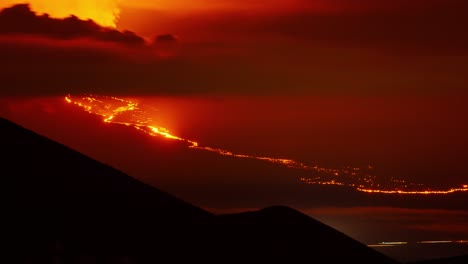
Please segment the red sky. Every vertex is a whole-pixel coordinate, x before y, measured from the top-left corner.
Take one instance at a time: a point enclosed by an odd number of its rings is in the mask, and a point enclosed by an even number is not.
[[[71,37],[52,35],[45,29],[33,34],[18,30],[25,20],[21,19],[16,22],[6,21],[3,26],[6,33],[0,34],[0,55],[5,58],[0,65],[0,73],[6,87],[17,87],[3,90],[1,94],[65,94],[71,92],[97,92],[111,94],[289,94],[415,94],[466,93],[465,77],[468,73],[468,41],[464,25],[468,24],[468,5],[466,1],[454,0],[372,1],[344,0],[324,1],[286,0],[266,1],[202,0],[186,2],[180,1],[121,1],[118,5],[110,0],[65,2],[58,5],[50,1],[32,1],[31,8],[39,13],[48,12],[59,18],[71,12],[83,19],[94,18],[98,21],[107,21],[115,15],[118,31],[130,30],[146,39],[147,45],[135,47],[116,47],[112,41],[106,41],[108,48],[102,46],[103,36],[90,36],[97,45],[83,45],[77,38],[88,37],[79,34]],[[60,37],[66,48],[55,40],[47,42],[50,37]],[[153,43],[154,36],[169,34],[160,41]],[[0,5],[5,6],[17,1],[9,0]],[[29,74],[30,78],[20,78],[23,73]],[[76,83],[69,81],[78,75]],[[43,84],[31,90],[36,83]],[[29,54],[26,58],[20,54]]]
[[[172,111],[186,111],[178,120],[180,126],[172,130],[199,141],[221,138],[209,143],[231,148],[257,147],[261,152],[263,142],[273,141],[276,135],[263,136],[265,127],[257,124],[260,119],[273,128],[278,120],[295,127],[289,131],[283,127],[278,130],[292,134],[283,140],[284,147],[276,150],[264,148],[265,152],[276,151],[280,154],[293,150],[292,155],[322,155],[324,162],[336,162],[338,158],[378,157],[391,168],[397,164],[413,177],[424,179],[429,169],[432,181],[442,181],[440,172],[453,171],[449,180],[458,182],[466,178],[464,163],[466,159],[466,77],[468,73],[468,2],[464,0],[220,0],[156,0],[82,0],[68,1],[30,0],[32,11],[24,8],[6,14],[0,10],[0,100],[7,96],[43,96],[87,93],[123,96],[154,96],[163,95],[205,98],[215,95],[253,95],[272,96],[274,102],[260,108],[253,102],[241,111],[225,110],[204,115],[207,108],[198,107],[196,112],[183,110],[188,103],[171,101],[168,105],[181,107]],[[276,168],[260,166],[254,168],[257,178],[250,177],[252,170],[236,161],[190,154],[180,148],[168,153],[170,146],[153,144],[147,139],[110,127],[97,120],[75,113],[80,118],[71,120],[55,101],[42,110],[24,110],[21,104],[15,113],[7,113],[29,127],[61,141],[150,183],[155,174],[148,166],[160,165],[168,172],[154,184],[175,194],[208,207],[260,207],[270,203],[285,202],[304,208],[315,207],[322,197],[318,193],[311,199],[303,199],[302,192],[311,196],[309,187],[290,182],[289,174]],[[303,103],[289,105],[289,111],[281,113],[275,106],[282,106],[281,98],[272,95],[305,97]],[[241,125],[249,124],[259,140],[245,141],[251,135],[247,130],[229,134],[229,130],[238,129],[229,120],[236,120]],[[198,174],[207,176],[202,180],[191,178],[194,168],[177,165],[185,158],[193,158]],[[141,155],[139,159],[128,159],[128,150],[145,155],[145,151],[165,156],[166,160],[153,160],[153,156]],[[349,201],[338,195],[330,195],[327,206],[337,202],[349,205]],[[420,201],[412,203],[402,199],[395,202],[397,206],[427,205]],[[0,9],[24,1],[14,0],[1,0]],[[196,122],[209,122],[206,130],[195,131]],[[322,124],[318,129],[307,121],[317,117]],[[296,140],[305,134],[318,136],[305,142]],[[106,29],[86,20],[91,18],[99,24],[117,28]],[[445,100],[440,101],[440,95],[456,95]],[[0,104],[0,112],[6,112],[7,104]],[[123,138],[133,143],[116,144]],[[219,178],[219,173],[226,173],[226,179]],[[70,13],[79,17],[65,19]],[[387,203],[383,197],[377,206]],[[214,167],[204,166],[213,160]],[[154,36],[165,35],[156,42]],[[271,181],[273,172],[278,177]],[[443,207],[452,201],[443,201]]]

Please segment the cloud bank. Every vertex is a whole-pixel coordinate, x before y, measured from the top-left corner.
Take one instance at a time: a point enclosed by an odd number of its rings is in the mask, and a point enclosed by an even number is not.
[[[355,9],[349,8],[339,12],[320,12],[306,8],[302,10],[287,10],[282,13],[251,15],[243,13],[211,13],[203,18],[200,13],[182,17],[172,24],[180,27],[164,28],[164,32],[175,32],[182,40],[172,34],[156,35],[153,45],[146,45],[143,39],[134,33],[101,27],[92,21],[81,20],[76,17],[57,19],[33,13],[27,5],[17,5],[0,12],[0,79],[2,96],[31,95],[61,95],[71,93],[91,93],[121,95],[195,95],[218,94],[292,95],[315,94],[454,94],[466,93],[466,77],[468,73],[468,39],[463,32],[468,16],[465,2],[450,0],[447,4],[434,0],[429,3],[400,1]],[[152,31],[158,24],[151,19]],[[357,1],[349,0],[349,7],[353,5]],[[344,0],[336,3],[348,3]]]
[[[52,17],[57,18],[64,18],[68,17],[72,14],[83,20],[91,19],[100,25],[108,27],[115,27],[119,17],[120,11],[118,3],[122,0],[72,0],[62,1],[40,0],[30,0],[26,1],[12,0],[2,0],[0,3],[0,9],[7,8],[19,3],[29,3],[32,9],[40,14],[48,14]]]
[[[103,27],[90,20],[82,20],[73,15],[63,19],[52,18],[48,15],[38,15],[30,9],[29,4],[20,4],[4,9],[0,12],[0,35],[16,35],[20,34],[35,35],[58,39],[66,39],[89,38],[94,40],[112,42],[131,45],[140,45],[144,44],[144,39],[132,32],[128,31],[121,32],[117,30]]]

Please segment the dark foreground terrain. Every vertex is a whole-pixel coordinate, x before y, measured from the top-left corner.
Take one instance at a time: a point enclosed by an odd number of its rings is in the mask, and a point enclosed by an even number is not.
[[[306,263],[395,263],[395,261],[339,232],[295,210],[281,206],[267,208],[259,211],[217,216],[134,179],[114,169],[4,119],[0,119],[0,141],[2,178],[7,184],[3,186],[5,192],[13,194],[6,201],[8,205],[3,213],[7,217],[10,234],[8,251],[19,263],[181,263],[189,261],[193,263]]]

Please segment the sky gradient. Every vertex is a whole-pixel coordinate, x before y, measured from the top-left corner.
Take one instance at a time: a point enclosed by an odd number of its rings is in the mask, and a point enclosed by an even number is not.
[[[71,36],[52,36],[47,32],[23,32],[18,30],[25,22],[21,18],[15,24],[5,20],[1,26],[0,39],[1,55],[4,59],[0,65],[0,75],[9,88],[1,90],[2,95],[38,94],[53,95],[87,92],[148,95],[195,94],[445,94],[466,94],[465,76],[468,72],[468,38],[464,32],[464,25],[468,23],[467,5],[465,1],[364,1],[277,1],[273,2],[255,1],[247,4],[236,1],[197,1],[185,6],[179,1],[155,3],[147,1],[122,1],[118,6],[117,28],[124,35],[133,34],[141,36],[147,43],[142,47],[129,46],[119,41],[110,41],[84,33]],[[41,6],[50,1],[32,1],[32,9],[39,18],[41,12],[54,11]],[[53,27],[61,21],[50,19],[49,26]],[[113,12],[105,0],[102,9]],[[78,9],[72,6],[63,8],[70,12]],[[64,17],[66,12],[57,12],[57,17]]]
[[[408,196],[361,193],[351,188],[317,186],[300,180],[307,172],[257,160],[222,156],[217,153],[187,148],[186,144],[161,137],[150,137],[126,126],[103,122],[102,116],[91,115],[64,100],[64,96],[86,94],[113,96],[137,101],[151,109],[151,125],[166,127],[175,135],[208,146],[250,155],[286,158],[331,168],[376,166],[375,173],[384,180],[394,176],[443,188],[467,185],[468,131],[467,81],[468,71],[468,2],[464,0],[200,0],[189,1],[113,0],[82,0],[68,1],[32,0],[20,5],[18,0],[1,0],[0,8],[0,115],[75,149],[192,203],[219,213],[261,208],[277,204],[292,206],[366,243],[375,243],[385,240],[468,239],[466,192],[448,195]]]

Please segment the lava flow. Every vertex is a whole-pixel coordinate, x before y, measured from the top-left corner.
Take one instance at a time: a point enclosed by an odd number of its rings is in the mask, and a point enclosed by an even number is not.
[[[289,168],[303,170],[311,172],[309,177],[300,179],[307,184],[347,186],[353,188],[358,191],[367,193],[398,194],[426,195],[437,194],[449,194],[457,192],[468,192],[468,185],[464,185],[447,189],[437,189],[429,188],[422,184],[411,183],[401,179],[393,178],[386,182],[384,182],[376,176],[372,174],[373,167],[369,166],[365,168],[353,167],[348,166],[341,168],[326,168],[315,165],[308,165],[301,162],[290,159],[277,158],[253,155],[235,153],[223,149],[201,146],[198,142],[172,135],[168,129],[153,125],[151,117],[138,103],[116,97],[94,96],[73,97],[69,95],[65,97],[66,102],[78,106],[89,113],[97,115],[102,117],[104,122],[125,125],[136,129],[152,136],[159,136],[178,141],[185,142],[189,148],[212,152],[221,155],[239,158],[252,159],[278,164]]]

